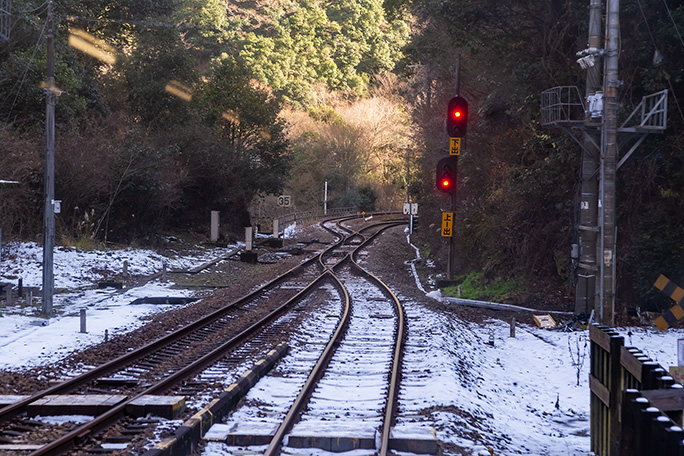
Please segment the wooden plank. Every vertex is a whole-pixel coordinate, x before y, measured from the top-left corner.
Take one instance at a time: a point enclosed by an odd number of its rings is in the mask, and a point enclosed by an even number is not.
[[[646,390],[641,391],[642,396],[646,397],[654,406],[663,411],[667,411],[684,410],[684,388],[668,388],[670,389]]]
[[[605,332],[596,325],[590,325],[590,340],[597,344],[607,352],[610,353],[611,348],[610,344],[610,340],[611,336]]]
[[[621,350],[620,363],[639,383],[642,383],[643,367],[643,363],[636,357],[634,353],[630,352],[627,347],[623,346]],[[640,352],[638,356],[643,356]]]
[[[605,386],[596,378],[590,374],[589,378],[590,382],[590,389],[593,394],[603,402],[606,407],[610,407],[610,393],[609,389]]]

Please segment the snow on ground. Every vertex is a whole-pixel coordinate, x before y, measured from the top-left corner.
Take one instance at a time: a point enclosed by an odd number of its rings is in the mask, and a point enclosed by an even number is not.
[[[150,275],[161,271],[165,262],[169,270],[185,270],[196,267],[227,254],[232,248],[197,248],[184,251],[183,255],[165,257],[149,250],[129,249],[98,251],[83,251],[75,248],[57,247],[54,253],[55,294],[52,301],[56,316],[48,320],[35,316],[39,305],[39,291],[34,295],[35,301],[31,307],[17,301],[14,306],[0,308],[0,369],[14,369],[48,364],[65,356],[72,352],[103,341],[107,330],[110,337],[120,333],[130,331],[144,324],[145,316],[171,309],[170,305],[131,304],[135,299],[149,297],[191,297],[196,291],[175,288],[173,282],[152,281],[142,286],[125,290],[97,289],[97,283],[115,276],[123,271],[124,260],[128,262],[128,272],[132,275]],[[34,243],[9,243],[3,245],[0,261],[0,282],[11,283],[16,287],[20,277],[25,287],[40,287],[42,283],[42,248]],[[86,309],[86,332],[81,334],[80,309]]]
[[[589,400],[588,381],[589,363],[586,331],[568,333],[538,329],[530,323],[518,323],[515,339],[510,337],[508,323],[493,319],[482,324],[467,324],[430,311],[410,300],[406,303],[409,326],[408,345],[414,347],[414,353],[406,358],[418,375],[406,375],[400,398],[400,409],[405,412],[399,424],[420,423],[434,427],[440,440],[451,445],[446,455],[487,455],[490,444],[499,456],[522,454],[545,456],[589,455]],[[103,340],[105,328],[111,336],[141,326],[148,315],[168,309],[165,305],[130,305],[136,298],[148,296],[190,296],[192,291],[172,288],[173,284],[153,281],[142,287],[121,292],[95,289],[94,284],[108,275],[119,273],[126,260],[131,274],[151,274],[159,271],[165,261],[173,269],[188,269],[224,255],[226,249],[199,249],[182,257],[166,258],[152,251],[133,249],[85,252],[69,248],[57,248],[55,254],[55,288],[69,290],[55,294],[55,307],[60,309],[59,315],[47,321],[34,316],[31,307],[0,308],[0,369],[14,369],[47,364]],[[0,262],[0,282],[16,282],[20,276],[26,286],[40,286],[42,250],[35,243],[4,245]],[[684,338],[684,331],[670,329],[663,334],[652,328],[621,328],[626,344],[637,347],[666,368],[677,363],[677,339]],[[205,451],[204,456],[230,455],[220,444],[212,443]],[[84,307],[87,313],[87,333],[80,333],[80,311]],[[587,356],[581,369],[578,387],[576,359]],[[429,294],[437,300],[440,294]]]

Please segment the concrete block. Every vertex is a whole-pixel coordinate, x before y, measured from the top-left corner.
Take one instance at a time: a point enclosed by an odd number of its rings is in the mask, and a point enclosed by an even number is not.
[[[1,396],[0,397],[0,408],[8,406],[29,398],[31,396],[19,395],[3,395]]]
[[[142,417],[150,414],[168,419],[174,419],[181,415],[185,410],[185,396],[168,396],[146,395],[132,401],[126,408],[126,412],[135,417]]]
[[[295,448],[316,448],[333,452],[343,452],[360,449],[376,449],[375,438],[361,437],[318,436],[311,436],[289,435],[287,446]]]
[[[439,450],[439,443],[436,437],[436,432],[434,428],[417,424],[407,424],[403,425],[392,427],[390,434],[389,448],[403,453],[426,454],[437,454]]]
[[[27,415],[32,416],[43,415],[41,416],[64,415],[90,415],[95,416],[104,413],[114,406],[127,399],[127,397],[122,395],[48,395],[28,405],[27,410]]]

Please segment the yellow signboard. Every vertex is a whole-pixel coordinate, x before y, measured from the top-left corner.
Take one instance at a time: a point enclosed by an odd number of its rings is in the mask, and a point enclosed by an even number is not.
[[[452,231],[453,225],[453,212],[442,212],[442,237],[451,237],[453,230]]]
[[[460,155],[461,147],[461,138],[455,137],[451,137],[450,140],[450,144],[449,151],[450,155]]]

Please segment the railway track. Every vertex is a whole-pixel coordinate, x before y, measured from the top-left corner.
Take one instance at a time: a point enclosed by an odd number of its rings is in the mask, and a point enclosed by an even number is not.
[[[125,413],[132,403],[145,397],[171,393],[183,395],[203,390],[218,377],[235,378],[240,365],[263,354],[281,334],[288,332],[297,312],[287,312],[316,296],[335,301],[334,290],[338,290],[340,306],[347,295],[344,282],[359,274],[366,274],[355,262],[354,255],[384,228],[397,225],[397,221],[374,223],[357,232],[343,225],[344,219],[325,221],[322,226],[337,237],[336,242],[316,255],[244,297],[207,316],[156,341],[29,397],[24,398],[0,409],[0,429],[14,438],[4,438],[19,447],[24,442],[40,446],[29,454],[36,455],[64,454],[70,451],[86,452],[102,444],[101,434],[115,423],[127,433],[133,435],[155,425],[155,420],[130,420]],[[29,405],[47,397],[70,394],[85,395],[94,393],[118,395],[124,398],[104,413],[81,425],[65,427],[56,438],[54,428],[27,419],[25,415]],[[387,423],[391,422],[391,412],[394,408],[397,374],[389,374],[394,384],[387,388],[390,398],[385,405]],[[350,323],[342,321],[338,334],[344,334]],[[398,301],[394,298],[398,318],[403,319]],[[389,432],[389,424],[382,424],[383,435]],[[394,352],[400,356],[400,342],[396,342]],[[332,347],[340,343],[330,341],[328,352],[333,352]],[[274,440],[274,453],[281,443]],[[402,363],[392,360],[390,364],[398,367]],[[283,431],[292,427],[290,423],[283,426]],[[24,451],[2,454],[28,454]],[[374,231],[373,236],[361,233]],[[330,364],[328,358],[321,365]],[[333,283],[334,288],[323,283]]]
[[[289,408],[276,405],[273,398],[282,395],[282,382],[276,382],[271,392],[264,392],[269,418],[263,419],[264,401],[257,400],[235,411],[224,427],[227,435],[218,438],[237,445],[266,443],[264,437],[270,439],[265,455],[279,454],[286,435],[289,448],[318,448],[336,451],[363,449],[376,449],[376,433],[379,437],[378,454],[385,455],[390,451],[390,431],[393,425],[402,361],[403,345],[406,329],[403,309],[399,301],[388,287],[355,262],[359,251],[386,228],[397,224],[390,224],[368,236],[360,232],[349,232],[343,243],[344,259],[329,266],[329,260],[322,259],[332,282],[342,298],[340,305],[331,304],[328,315],[336,311],[339,316],[335,325],[325,321],[312,324],[315,328],[299,344],[313,348],[294,356],[299,356],[282,375],[287,376],[287,382],[301,385],[296,396],[290,391]],[[263,426],[274,428],[273,436],[258,435]]]

